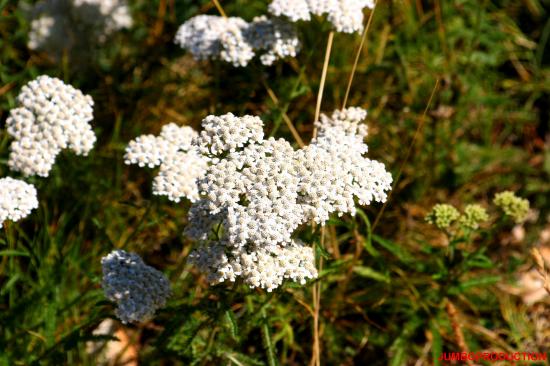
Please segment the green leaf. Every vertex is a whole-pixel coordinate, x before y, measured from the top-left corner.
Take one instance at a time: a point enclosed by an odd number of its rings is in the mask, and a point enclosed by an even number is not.
[[[269,366],[277,366],[278,364],[276,357],[276,353],[270,335],[268,322],[265,310],[265,307],[261,311],[262,319],[262,323],[261,330],[262,340]]]
[[[325,259],[331,259],[331,256],[325,248],[317,241],[315,243],[317,254],[319,255]]]
[[[494,267],[494,263],[492,262],[490,258],[481,253],[478,253],[467,260],[465,264],[469,268],[477,268],[490,269]]]
[[[440,333],[438,324],[436,319],[432,319],[430,323],[430,328],[432,335],[432,343],[431,350],[433,362],[433,366],[441,366],[439,359],[443,351],[443,343],[441,333]]]
[[[406,364],[407,348],[408,348],[409,338],[411,337],[418,327],[419,327],[424,323],[421,319],[417,317],[413,317],[404,325],[402,333],[395,340],[390,347],[389,351],[391,355],[390,366],[401,366]]]
[[[359,208],[358,207],[357,212],[358,216],[361,218],[367,227],[367,234],[365,240],[363,244],[368,253],[372,255],[373,257],[377,257],[381,254],[373,247],[372,242],[372,233],[370,221],[368,217],[364,211]]]
[[[233,339],[237,340],[239,339],[239,335],[238,326],[232,310],[230,309],[225,312],[224,316],[227,323],[229,327],[230,333]]]
[[[476,278],[463,282],[458,286],[462,290],[466,290],[473,287],[486,286],[492,285],[500,281],[501,280],[501,276],[493,275],[489,275],[491,276],[479,277],[481,278]]]
[[[414,262],[414,258],[405,248],[394,243],[377,235],[373,235],[372,237],[375,242],[379,244],[386,249],[396,256],[401,262],[406,263],[410,263]]]
[[[10,249],[5,249],[7,250],[1,250],[0,252],[0,256],[23,256],[28,257],[30,256],[29,253],[22,251]]]
[[[386,274],[381,273],[369,267],[361,266],[356,266],[352,269],[356,274],[362,277],[370,278],[381,282],[390,283],[390,279],[388,275]]]

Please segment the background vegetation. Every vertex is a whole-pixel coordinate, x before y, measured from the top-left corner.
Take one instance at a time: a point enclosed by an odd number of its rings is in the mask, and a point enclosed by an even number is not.
[[[22,85],[41,74],[56,76],[93,96],[95,103],[93,125],[99,141],[87,159],[63,153],[48,179],[30,178],[39,190],[40,207],[26,220],[5,225],[0,234],[0,365],[94,365],[101,357],[88,351],[86,341],[103,342],[110,337],[91,334],[101,321],[113,315],[113,305],[103,299],[100,258],[116,247],[134,251],[170,277],[174,294],[168,306],[147,324],[123,327],[115,337],[125,336],[125,346],[137,351],[142,365],[264,365],[308,365],[318,338],[322,365],[436,365],[441,351],[549,351],[548,333],[550,316],[547,297],[532,305],[523,302],[517,278],[532,265],[528,249],[544,243],[550,211],[550,148],[549,113],[550,91],[550,2],[543,0],[379,0],[359,64],[348,105],[368,108],[369,156],[384,162],[398,180],[384,212],[379,204],[364,208],[360,215],[332,220],[322,240],[318,228],[302,234],[317,248],[324,264],[319,280],[304,287],[288,284],[271,294],[239,285],[209,286],[196,270],[185,262],[193,244],[182,237],[188,203],[175,204],[151,194],[152,172],[123,165],[125,143],[143,133],[158,133],[163,124],[173,121],[198,128],[202,117],[215,113],[257,114],[266,122],[267,133],[293,139],[282,118],[285,110],[306,143],[311,138],[313,117],[329,26],[320,20],[299,25],[304,48],[298,57],[265,69],[259,63],[242,69],[215,62],[196,62],[172,42],[177,27],[194,14],[218,14],[212,2],[184,0],[130,1],[135,27],[119,34],[102,48],[90,48],[91,57],[50,60],[45,54],[30,52],[26,46],[29,23],[18,1],[4,0],[0,2],[0,119],[2,127]],[[448,238],[423,219],[433,205],[442,201],[460,207],[473,202],[488,206],[495,192],[509,189],[528,199],[534,209],[524,226],[504,220],[488,224],[470,238],[457,238],[465,254],[452,260],[447,256]],[[322,110],[328,112],[340,107],[361,36],[336,34],[327,78]],[[248,19],[266,12],[267,0],[228,0],[221,3],[228,14]],[[0,172],[6,176],[9,138],[3,129],[0,136]],[[423,113],[437,80],[439,84],[426,117]],[[409,159],[404,159],[420,124]],[[269,97],[268,88],[278,97],[278,104]],[[318,315],[319,328],[315,331],[312,320]]]

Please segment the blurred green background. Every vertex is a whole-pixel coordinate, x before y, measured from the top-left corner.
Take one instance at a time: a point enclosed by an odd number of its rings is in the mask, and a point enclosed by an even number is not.
[[[317,249],[325,264],[318,283],[322,291],[320,306],[321,365],[435,365],[437,352],[461,352],[446,303],[452,294],[468,350],[546,352],[550,344],[549,326],[540,331],[536,325],[550,320],[548,297],[534,305],[524,303],[516,291],[506,291],[531,264],[529,247],[544,244],[544,232],[550,227],[550,2],[546,0],[379,0],[359,63],[348,105],[368,108],[369,157],[383,162],[396,178],[420,122],[425,121],[387,206],[374,230],[370,229],[382,206],[365,207],[360,215],[332,220],[323,246]],[[100,258],[116,247],[134,251],[169,276],[175,293],[168,306],[149,323],[121,328],[128,348],[137,351],[142,365],[264,365],[309,365],[312,349],[312,283],[304,287],[288,284],[271,294],[241,286],[209,286],[196,269],[185,264],[193,244],[182,236],[189,203],[175,204],[151,194],[153,172],[123,165],[126,142],[144,133],[158,134],[162,125],[172,121],[197,128],[207,114],[258,114],[265,121],[266,133],[294,141],[281,116],[286,112],[305,141],[309,141],[329,27],[322,19],[298,24],[303,47],[298,57],[266,68],[257,63],[242,69],[218,62],[196,61],[172,42],[178,26],[193,15],[218,13],[211,1],[167,0],[129,1],[135,26],[119,33],[101,47],[89,46],[87,58],[69,54],[57,61],[26,47],[29,24],[21,2],[6,0],[0,2],[0,122],[3,126],[21,86],[42,73],[58,77],[93,96],[97,144],[87,159],[63,152],[48,179],[27,179],[38,187],[40,206],[27,220],[5,226],[0,235],[0,365],[83,365],[100,363],[100,356],[87,351],[86,342],[103,342],[110,337],[91,334],[102,320],[113,315],[113,306],[102,296]],[[438,280],[447,265],[437,252],[446,242],[423,218],[435,203],[446,202],[461,207],[472,202],[488,205],[494,193],[508,189],[530,200],[534,212],[524,225],[502,224],[497,232],[482,232],[477,240],[487,248],[482,258],[468,269],[472,278],[451,278],[444,297]],[[361,35],[336,34],[321,109],[328,113],[340,107]],[[267,12],[268,1],[221,0],[227,15],[249,19]],[[1,129],[0,170],[3,176],[15,176],[7,167],[9,136]],[[439,84],[427,115],[422,116],[437,79]],[[318,232],[304,233],[313,242],[319,240]],[[268,96],[268,87],[278,98],[277,104]]]

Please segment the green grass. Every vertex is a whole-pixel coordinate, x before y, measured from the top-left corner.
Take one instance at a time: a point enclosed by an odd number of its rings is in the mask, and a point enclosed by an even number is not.
[[[531,262],[529,253],[550,213],[550,151],[548,106],[550,102],[550,2],[542,0],[509,1],[439,0],[433,1],[379,1],[347,105],[369,109],[369,157],[383,161],[396,177],[437,79],[440,83],[423,128],[377,227],[371,230],[381,205],[367,206],[355,217],[332,218],[322,247],[319,229],[303,232],[303,238],[317,244],[318,255],[326,258],[318,282],[322,290],[320,315],[321,359],[323,365],[409,365],[421,358],[426,366],[441,352],[461,352],[446,306],[449,300],[458,310],[467,346],[471,351],[526,351],[535,338],[531,309],[518,298],[502,290],[501,284],[513,284],[518,272]],[[147,132],[157,134],[163,124],[172,121],[198,128],[202,118],[211,113],[257,114],[265,121],[267,133],[294,141],[281,116],[285,110],[305,141],[309,141],[329,26],[318,19],[299,26],[304,48],[297,58],[265,69],[258,64],[238,69],[216,62],[197,62],[172,42],[178,25],[198,13],[217,14],[211,1],[131,1],[135,27],[119,34],[85,60],[50,61],[44,54],[29,51],[25,45],[29,26],[18,2],[0,1],[0,120],[3,125],[21,87],[41,73],[58,77],[92,95],[95,102],[93,126],[99,141],[87,159],[64,152],[47,179],[28,179],[38,188],[40,207],[19,223],[7,223],[0,233],[0,365],[93,365],[96,361],[86,353],[86,341],[97,339],[91,332],[105,317],[113,317],[113,305],[106,301],[101,290],[101,258],[116,247],[134,251],[170,277],[174,295],[166,308],[147,324],[126,327],[138,346],[142,365],[308,365],[313,350],[312,283],[304,287],[288,283],[272,294],[238,285],[209,286],[195,268],[185,263],[193,244],[182,236],[189,203],[175,204],[151,194],[152,171],[125,166],[122,158],[127,141]],[[469,238],[456,238],[460,249],[454,259],[448,259],[441,234],[424,221],[424,216],[436,202],[451,203],[461,208],[472,201],[488,206],[495,193],[508,189],[518,192],[539,212],[538,219],[525,224],[526,235],[521,245],[502,245],[513,224],[499,221]],[[329,112],[341,106],[360,36],[336,34],[321,110]],[[267,1],[223,0],[226,13],[248,19],[266,12]],[[3,128],[0,137],[0,174],[18,177],[7,168],[9,138]],[[271,87],[279,99],[278,106],[271,101],[261,80]],[[167,4],[165,17],[158,17],[161,4]]]

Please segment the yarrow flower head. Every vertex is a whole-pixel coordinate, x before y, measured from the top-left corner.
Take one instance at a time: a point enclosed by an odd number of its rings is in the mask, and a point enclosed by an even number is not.
[[[447,204],[436,204],[428,214],[426,217],[426,221],[434,225],[440,229],[446,229],[450,227],[453,223],[459,219],[460,214],[456,208],[451,205]]]
[[[35,4],[31,12],[32,18],[28,44],[29,49],[44,51],[54,57],[60,57],[64,51],[79,46],[79,50],[84,51],[88,49],[91,42],[99,44],[103,43],[114,33],[119,30],[131,27],[133,23],[128,6],[125,0],[44,0]]]
[[[293,25],[281,19],[269,19],[265,16],[254,18],[250,24],[240,17],[224,17],[209,15],[199,15],[190,19],[180,26],[175,37],[175,43],[192,53],[197,60],[214,59],[219,59],[232,64],[236,67],[245,67],[256,55],[260,55],[261,62],[265,65],[270,65],[279,59],[286,57],[295,57],[300,48],[300,43]]]
[[[332,23],[337,32],[350,33],[361,32],[363,29],[363,8],[374,8],[374,0],[273,0],[270,4],[268,8],[273,15],[282,17],[283,16],[294,22],[301,20],[307,21],[311,19],[311,14],[319,16],[326,15],[328,20]]]
[[[5,220],[17,221],[29,215],[32,210],[38,207],[37,193],[36,188],[32,185],[20,180],[14,179],[10,177],[0,178],[0,228]]]
[[[481,206],[477,204],[468,204],[464,209],[464,213],[460,217],[460,223],[465,227],[471,230],[474,230],[478,228],[480,224],[488,220],[489,218],[486,210]]]
[[[516,223],[520,223],[525,220],[529,211],[529,201],[516,196],[514,192],[508,191],[504,191],[496,194],[493,201],[495,205],[501,208],[506,215],[511,217]]]
[[[93,147],[96,138],[89,123],[93,118],[93,101],[91,97],[56,78],[43,75],[24,86],[17,98],[18,107],[11,110],[6,123],[8,133],[15,139],[11,144],[8,164],[11,169],[22,173],[26,176],[37,175],[44,177],[48,176],[58,154],[64,149],[70,149],[78,155],[86,156]]]
[[[101,259],[103,273],[102,286],[106,297],[117,304],[116,316],[124,323],[131,323],[144,321],[153,316],[157,309],[164,307],[167,299],[171,293],[169,281],[161,272],[145,264],[137,254],[126,252],[122,250],[115,250]]]
[[[170,201],[179,202],[184,196],[193,201],[197,200],[199,196],[197,184],[197,179],[205,174],[207,159],[198,153],[198,149],[192,145],[192,140],[199,135],[189,126],[177,126],[174,122],[163,126],[159,136],[149,135],[140,136],[128,144],[124,158],[126,164],[135,164],[139,166],[152,168],[160,166],[159,174],[154,178],[153,187],[153,194],[167,196]]]
[[[297,228],[312,219],[323,225],[331,213],[355,213],[355,197],[362,204],[386,200],[386,192],[391,188],[391,175],[385,171],[384,164],[363,157],[368,148],[363,141],[367,129],[359,123],[366,117],[366,112],[358,107],[335,112],[331,117],[324,116],[318,125],[319,136],[306,148],[295,151],[285,139],[263,138],[263,122],[256,116],[237,117],[231,114],[205,117],[202,124],[204,129],[196,140],[200,152],[209,157],[209,165],[203,178],[199,179],[200,199],[193,204],[189,212],[187,234],[198,241],[202,244],[189,257],[206,275],[213,284],[241,277],[250,287],[261,287],[271,291],[281,285],[285,278],[302,283],[317,276],[313,250],[292,237]]]

